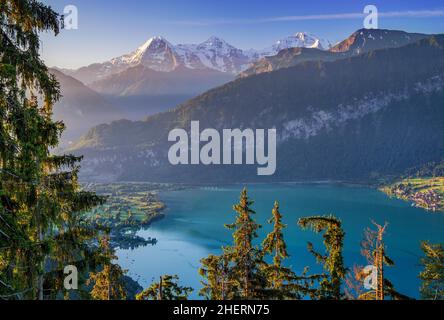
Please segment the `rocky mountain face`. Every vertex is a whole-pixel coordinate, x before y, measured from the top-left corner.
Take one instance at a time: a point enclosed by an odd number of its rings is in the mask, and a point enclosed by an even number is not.
[[[76,78],[84,83],[89,84],[107,79],[111,76],[129,69],[142,66],[157,72],[171,72],[180,67],[192,70],[213,70],[225,73],[236,74],[247,67],[251,62],[251,57],[246,55],[242,50],[236,48],[217,37],[212,37],[203,43],[195,45],[193,44],[187,45],[181,44],[177,45],[173,45],[165,39],[161,37],[154,37],[147,41],[133,52],[100,64],[95,64],[75,70],[63,70],[63,72]]]
[[[402,31],[378,29],[360,29],[352,34],[352,35],[343,41],[337,44],[330,49],[331,52],[347,52],[353,55],[357,55],[375,50],[387,48],[396,48],[401,47],[428,37],[428,35],[416,33],[409,33]]]
[[[93,64],[76,70],[62,69],[63,72],[87,84],[102,80],[112,75],[137,66],[143,66],[158,72],[170,72],[179,67],[185,67],[189,69],[197,69],[201,70],[208,69],[235,75],[248,68],[250,64],[265,56],[277,54],[281,50],[294,47],[303,47],[323,49],[328,49],[332,46],[328,41],[319,39],[311,34],[300,32],[294,35],[278,41],[270,47],[262,50],[243,50],[235,47],[220,38],[214,36],[199,44],[182,44],[174,45],[162,37],[155,37],[151,38],[134,51],[106,62]]]
[[[246,70],[240,73],[238,77],[243,78],[258,74],[275,71],[280,69],[292,67],[304,62],[313,61],[320,61],[324,62],[333,61],[348,57],[349,55],[345,53],[335,53],[314,48],[288,48],[280,51],[277,55],[269,56],[259,60]]]
[[[248,69],[240,73],[240,77],[245,77],[265,72],[269,72],[283,68],[287,68],[308,61],[320,61],[325,62],[348,58],[379,49],[394,48],[401,47],[428,37],[424,34],[410,33],[399,31],[376,29],[361,29],[352,34],[351,36],[334,46],[330,46],[327,50],[319,50],[326,47],[324,46],[319,47],[293,48],[292,47],[283,49],[276,55],[264,57],[256,62]]]
[[[428,35],[400,31],[384,30],[376,30],[360,29],[343,41],[333,46],[328,40],[321,39],[309,33],[299,32],[278,41],[271,46],[261,50],[243,50],[235,47],[218,37],[212,37],[200,44],[182,44],[174,45],[162,37],[155,37],[151,38],[134,51],[106,62],[93,64],[76,70],[60,70],[88,85],[95,82],[106,81],[112,76],[137,66],[143,66],[156,72],[171,72],[179,68],[193,70],[215,70],[219,72],[245,76],[261,72],[261,70],[275,70],[274,62],[280,58],[275,56],[283,51],[283,62],[278,63],[281,67],[294,65],[302,61],[319,59],[325,61],[322,57],[328,57],[329,60],[352,56],[378,49],[400,47],[424,38]],[[318,49],[298,52],[294,48]],[[337,54],[323,54],[324,51]],[[262,67],[268,63],[268,68]]]
[[[171,111],[152,116],[143,121],[121,121],[95,127],[70,150],[75,153],[85,155],[84,172],[88,175],[94,174],[114,180],[139,180],[185,182],[240,182],[249,181],[332,180],[372,181],[377,178],[403,173],[407,169],[428,162],[441,160],[444,156],[444,35],[437,35],[400,47],[375,50],[355,56],[327,62],[308,60],[289,67],[236,80],[205,93]],[[226,128],[276,129],[278,134],[277,167],[276,175],[269,177],[257,177],[256,166],[171,166],[168,161],[168,134],[174,127],[189,130],[191,121],[200,121],[201,128],[212,128],[219,130]],[[304,55],[306,50],[294,50],[296,54]],[[348,51],[355,51],[351,44]],[[344,48],[336,51],[347,52]]]
[[[318,37],[310,33],[304,32],[298,32],[298,33],[278,41],[272,46],[263,50],[259,51],[260,56],[264,57],[267,56],[273,56],[277,54],[281,51],[286,49],[295,48],[307,48],[323,50],[329,50],[332,46],[331,42],[327,40],[318,38]]]
[[[190,98],[233,80],[238,73],[246,69],[254,62],[267,55],[275,55],[282,49],[292,47],[326,48],[330,46],[329,42],[306,33],[299,33],[276,42],[273,46],[263,50],[242,50],[235,47],[217,37],[212,37],[200,44],[182,44],[174,45],[162,37],[153,37],[131,53],[112,59],[104,63],[91,65],[77,70],[61,70],[65,73],[85,83],[91,88],[103,95],[114,104],[119,105],[128,112],[127,118],[133,119],[139,116],[152,114],[153,110],[166,110],[174,106],[179,97]]]

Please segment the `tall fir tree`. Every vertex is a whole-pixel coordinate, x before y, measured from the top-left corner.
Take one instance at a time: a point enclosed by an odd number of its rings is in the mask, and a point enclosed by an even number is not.
[[[81,191],[77,181],[78,164],[81,158],[67,155],[55,156],[50,154],[50,150],[56,147],[64,126],[62,122],[52,122],[52,107],[60,97],[59,86],[54,76],[50,74],[39,56],[39,33],[47,31],[57,34],[59,30],[59,16],[48,6],[33,0],[6,0],[0,2],[0,297],[8,299],[44,299],[50,291],[45,291],[46,262],[54,257],[57,240],[62,239],[62,234],[76,237],[79,229],[77,212],[88,209],[102,202],[101,198],[91,193]],[[77,260],[71,255],[63,260],[72,262]]]
[[[261,225],[257,224],[252,216],[256,213],[252,209],[253,201],[249,199],[247,190],[245,187],[241,193],[239,204],[234,205],[233,209],[237,214],[235,222],[225,227],[233,231],[233,245],[226,249],[231,252],[232,262],[231,277],[237,283],[233,286],[238,288],[234,298],[245,299],[258,299],[262,296],[265,285],[265,279],[261,271],[263,263],[261,252],[258,247],[252,242],[258,237],[257,230],[261,228]]]
[[[345,235],[343,230],[341,221],[337,218],[331,215],[329,216],[316,216],[299,219],[298,224],[304,229],[311,228],[314,232],[319,233],[324,232],[323,235],[324,243],[326,250],[326,255],[315,251],[311,243],[308,244],[308,249],[316,258],[318,262],[323,264],[324,268],[328,273],[328,278],[324,278],[321,282],[318,290],[317,297],[320,299],[331,299],[338,300],[342,299],[343,295],[341,291],[342,284],[347,272],[343,258],[343,243]]]
[[[444,300],[444,249],[442,244],[432,244],[428,242],[421,242],[421,248],[424,253],[424,257],[421,258],[421,264],[423,268],[419,276],[422,282],[420,287],[421,297],[427,300]]]
[[[263,272],[267,280],[267,288],[266,292],[267,298],[274,299],[300,299],[309,292],[309,288],[306,282],[306,279],[297,276],[291,269],[284,266],[283,261],[289,258],[287,247],[284,237],[283,231],[286,227],[282,221],[282,216],[279,209],[279,203],[276,201],[272,210],[272,217],[268,222],[273,225],[273,229],[262,243],[262,250],[264,255],[273,255],[273,262],[270,264],[265,264],[263,268]]]

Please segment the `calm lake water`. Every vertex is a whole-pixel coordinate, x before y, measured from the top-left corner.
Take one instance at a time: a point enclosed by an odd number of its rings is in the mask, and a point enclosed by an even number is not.
[[[360,255],[360,243],[365,228],[371,226],[371,219],[381,224],[390,222],[386,237],[387,252],[397,265],[387,269],[386,274],[400,292],[413,297],[419,297],[418,289],[419,285],[418,275],[420,271],[419,260],[421,253],[420,240],[429,240],[436,243],[444,243],[444,214],[433,214],[421,209],[415,208],[406,202],[389,198],[379,191],[365,187],[317,184],[271,184],[269,185],[249,185],[249,196],[256,201],[253,208],[257,213],[256,220],[263,225],[260,235],[260,242],[271,228],[267,223],[275,200],[279,200],[284,221],[288,226],[285,235],[291,257],[287,262],[299,274],[306,266],[310,266],[313,273],[319,271],[314,258],[307,252],[306,245],[307,241],[312,241],[318,249],[323,250],[321,235],[316,235],[309,231],[302,231],[296,224],[299,217],[323,214],[333,214],[341,218],[346,233],[344,253],[347,266],[351,268],[355,264],[365,265],[365,260]],[[197,291],[201,286],[198,271],[200,259],[211,253],[219,254],[221,246],[228,244],[232,241],[230,232],[224,228],[224,224],[233,222],[235,217],[232,207],[238,200],[242,186],[237,186],[199,188],[161,193],[160,198],[167,204],[166,218],[154,224],[147,230],[139,232],[141,236],[158,238],[158,245],[138,248],[134,250],[118,250],[119,262],[124,268],[129,270],[129,275],[145,287],[164,274],[176,274],[180,276],[182,284],[197,289],[191,298],[198,298]]]

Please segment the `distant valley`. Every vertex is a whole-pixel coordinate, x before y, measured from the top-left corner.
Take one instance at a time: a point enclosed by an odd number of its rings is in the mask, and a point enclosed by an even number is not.
[[[66,147],[73,142],[79,139],[83,134],[96,125],[105,123],[125,117],[124,113],[99,94],[79,81],[52,68],[50,72],[55,75],[60,84],[62,97],[58,103],[54,106],[54,119],[63,121],[66,125],[66,129],[62,136],[61,147]]]

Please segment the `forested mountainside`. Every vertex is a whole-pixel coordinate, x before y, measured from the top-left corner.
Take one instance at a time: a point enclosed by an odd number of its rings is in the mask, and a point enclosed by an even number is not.
[[[444,35],[438,35],[398,48],[376,50],[351,58],[330,62],[305,62],[292,67],[236,80],[221,87],[209,91],[169,112],[156,115],[139,122],[123,121],[96,127],[80,140],[71,151],[85,155],[84,172],[122,180],[201,181],[212,181],[317,180],[331,179],[369,181],[381,176],[402,174],[407,169],[432,161],[442,160],[444,153]],[[168,132],[174,128],[189,128],[191,120],[199,120],[202,128],[276,128],[278,133],[277,172],[273,177],[256,177],[256,166],[182,166],[174,167],[168,164]]]

